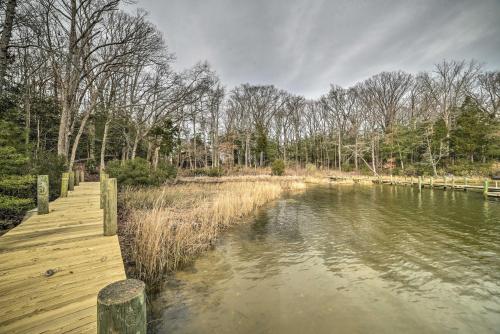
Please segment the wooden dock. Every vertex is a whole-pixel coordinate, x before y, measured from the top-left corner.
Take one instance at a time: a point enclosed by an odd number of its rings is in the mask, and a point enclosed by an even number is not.
[[[97,304],[97,295],[100,289],[115,281],[125,279],[126,277],[117,235],[103,237],[103,211],[100,207],[100,191],[99,182],[82,182],[64,198],[60,198],[50,203],[50,214],[34,215],[0,238],[0,333],[96,333]]]
[[[345,176],[331,176],[328,177],[331,181],[338,182],[348,181],[354,183],[359,183],[365,181],[382,184],[408,186],[426,188],[432,188],[446,190],[460,190],[465,191],[469,190],[476,191],[482,191],[486,197],[500,198],[500,189],[498,181],[488,181],[487,190],[484,184],[480,185],[467,183],[467,179],[462,178],[458,179],[449,178],[443,181],[443,178],[437,179],[432,179],[427,177],[420,180],[415,177],[409,177],[405,178],[401,177],[378,177],[356,176],[347,177]],[[462,181],[462,184],[458,183],[458,180]]]

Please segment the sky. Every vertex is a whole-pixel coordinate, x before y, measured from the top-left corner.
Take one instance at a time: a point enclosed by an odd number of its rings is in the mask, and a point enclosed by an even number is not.
[[[148,10],[150,19],[164,35],[169,51],[177,56],[173,68],[180,70],[188,68],[200,61],[208,61],[228,89],[243,83],[258,84],[273,84],[277,87],[308,98],[316,98],[328,91],[330,83],[348,87],[382,71],[403,70],[412,73],[433,69],[434,64],[444,59],[474,59],[483,64],[487,70],[500,70],[500,0],[316,0],[136,0],[135,6]]]

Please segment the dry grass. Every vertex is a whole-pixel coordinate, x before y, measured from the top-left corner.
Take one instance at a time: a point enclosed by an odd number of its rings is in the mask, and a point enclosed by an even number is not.
[[[250,214],[257,208],[281,196],[284,191],[305,189],[305,183],[294,180],[279,179],[254,182],[194,183],[172,185],[158,188],[129,188],[122,192],[120,200],[126,213],[123,231],[127,247],[126,257],[136,265],[134,275],[150,283],[159,280],[166,271],[174,270],[214,244],[221,230],[240,221],[242,217]]]

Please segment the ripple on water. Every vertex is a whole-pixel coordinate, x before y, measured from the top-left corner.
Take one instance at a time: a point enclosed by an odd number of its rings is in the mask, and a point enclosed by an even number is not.
[[[425,189],[421,193],[409,187],[369,186],[314,187],[304,193],[274,202],[258,212],[253,223],[236,227],[228,233],[215,250],[201,257],[192,267],[178,273],[163,286],[161,292],[151,297],[153,311],[151,329],[156,332],[195,333],[206,332],[229,333],[316,333],[347,332],[378,333],[395,332],[418,333],[495,333],[500,326],[500,202],[486,203],[479,194]]]

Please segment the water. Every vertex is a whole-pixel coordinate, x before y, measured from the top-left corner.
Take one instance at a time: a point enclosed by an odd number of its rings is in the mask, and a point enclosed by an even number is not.
[[[301,194],[289,196],[260,209],[249,224],[241,225],[227,232],[217,248],[198,259],[194,265],[176,274],[175,278],[166,282],[160,293],[151,297],[151,330],[158,333],[444,333],[500,333],[500,202],[483,200],[481,194],[424,189],[421,194],[409,187],[367,186],[349,186],[315,187]]]

